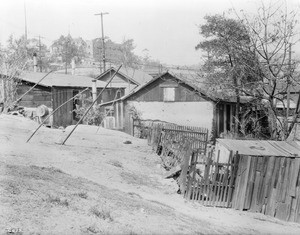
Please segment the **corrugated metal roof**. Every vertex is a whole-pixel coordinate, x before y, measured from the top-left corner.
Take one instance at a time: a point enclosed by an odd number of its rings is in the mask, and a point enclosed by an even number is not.
[[[292,157],[296,157],[294,156],[300,157],[300,144],[295,141],[287,142],[289,141],[278,141],[256,140],[242,140],[222,139],[217,139],[217,143],[232,151],[237,152],[242,155],[257,156],[275,156]]]
[[[39,85],[49,87],[57,86],[58,87],[91,87],[93,78],[84,76],[79,76],[64,74],[50,73],[49,75],[42,80],[39,84]],[[25,81],[32,83],[36,83],[44,77],[47,73],[33,72],[24,72],[18,77],[22,80]],[[127,87],[123,84],[110,84],[109,87],[118,88],[124,88]],[[106,82],[101,81],[97,81],[97,87],[99,88],[103,88],[106,84]]]

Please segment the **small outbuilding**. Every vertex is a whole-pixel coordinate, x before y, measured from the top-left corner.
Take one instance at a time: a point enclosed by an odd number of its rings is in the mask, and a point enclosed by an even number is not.
[[[254,212],[262,213],[282,220],[296,222],[300,223],[300,146],[300,142],[294,141],[275,141],[253,140],[243,140],[217,139],[216,154],[219,166],[230,159],[238,165],[236,172],[232,172],[232,175],[236,175],[234,186],[234,191],[232,201],[232,208]]]
[[[86,88],[92,87],[92,83],[94,79],[90,77],[51,73],[47,77],[46,73],[26,72],[17,77],[19,81],[17,88],[17,96],[18,98],[22,96],[36,84],[39,84],[35,88],[25,95],[19,103],[19,105],[29,108],[36,108],[41,105],[44,105],[53,110]],[[53,116],[53,121],[52,126],[55,127],[71,125],[76,123],[78,119],[73,111],[76,107],[77,102],[74,98],[73,102],[69,102],[58,110]],[[116,85],[111,83],[98,100],[98,103],[103,102],[107,102],[120,97],[124,96],[126,87],[121,84]],[[100,92],[105,86],[107,82],[101,81],[96,81],[97,92]],[[92,97],[91,89],[85,92],[86,97]],[[45,76],[43,80],[39,81]]]

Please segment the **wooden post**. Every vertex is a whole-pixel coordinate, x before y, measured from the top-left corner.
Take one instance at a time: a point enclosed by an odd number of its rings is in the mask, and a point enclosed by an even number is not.
[[[123,117],[124,113],[123,114],[124,111],[123,100],[121,100],[120,103],[120,125],[121,123],[120,128],[123,129],[124,127],[124,115]]]
[[[115,120],[116,124],[116,129],[119,129],[119,125],[120,127],[119,122],[119,105],[117,101],[115,104],[115,108],[114,112],[115,110],[114,114],[116,118]]]
[[[95,80],[92,80],[92,94],[93,102],[95,103],[93,107],[95,110],[97,103],[97,83],[96,85],[97,80],[93,79]]]

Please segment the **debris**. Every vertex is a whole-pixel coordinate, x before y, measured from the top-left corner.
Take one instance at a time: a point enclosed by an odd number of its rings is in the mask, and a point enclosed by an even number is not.
[[[127,140],[122,143],[126,144],[132,144],[132,142],[128,140]]]
[[[166,179],[175,177],[176,175],[180,173],[181,169],[181,166],[180,165],[176,165],[178,166],[174,167],[169,171],[167,173],[166,178],[165,176]]]

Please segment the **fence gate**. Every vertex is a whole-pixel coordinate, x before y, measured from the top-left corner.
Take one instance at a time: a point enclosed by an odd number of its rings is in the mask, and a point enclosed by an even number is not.
[[[196,151],[193,151],[190,156],[185,158],[185,160],[181,175],[182,181],[186,183],[183,186],[184,197],[189,200],[198,202],[206,206],[231,207],[234,184],[237,172],[238,164],[238,155],[234,155],[231,153],[227,162],[223,163],[219,162],[220,151],[216,156],[213,155],[213,151],[209,151],[207,155],[204,155]]]

